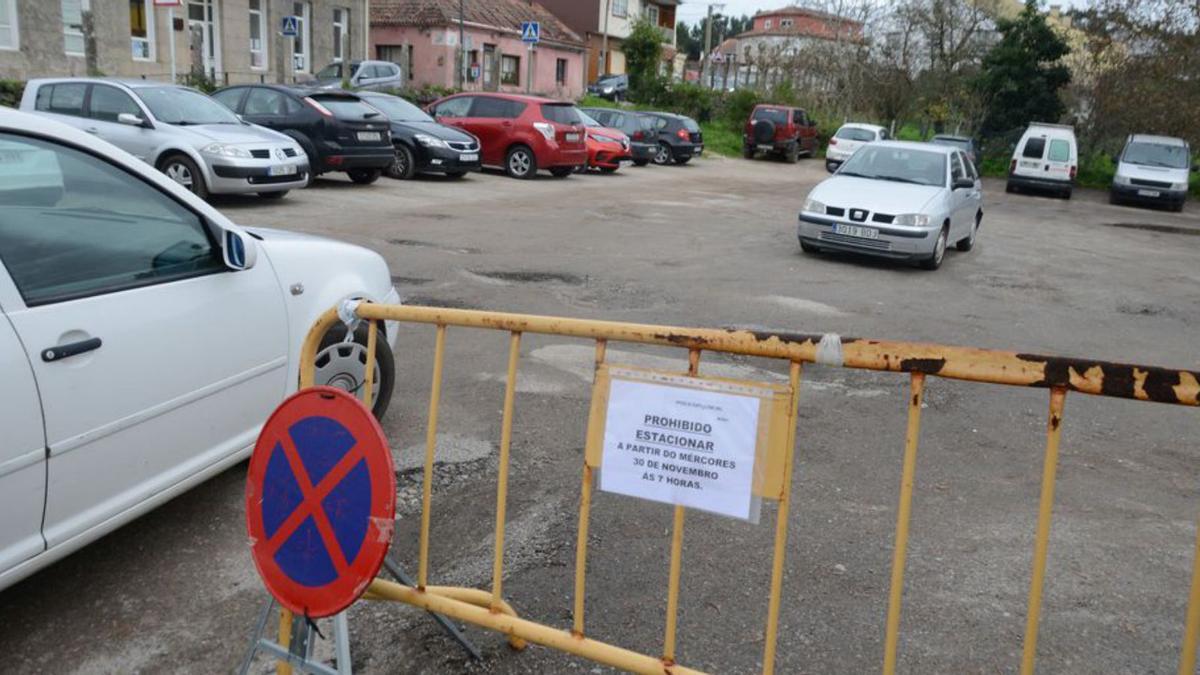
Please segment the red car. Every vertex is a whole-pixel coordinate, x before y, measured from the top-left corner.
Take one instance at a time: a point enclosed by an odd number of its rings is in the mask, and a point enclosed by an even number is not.
[[[526,179],[534,177],[541,168],[558,177],[564,177],[587,165],[588,158],[583,121],[574,104],[540,97],[497,93],[472,92],[454,95],[438,100],[429,106],[429,112],[441,123],[461,128],[480,139],[482,165],[503,168],[511,177]]]
[[[790,163],[795,163],[800,155],[812,156],[818,147],[816,123],[809,118],[803,109],[771,104],[758,104],[753,110],[745,125],[743,141],[743,153],[745,158],[753,160],[756,152],[781,155]]]
[[[587,168],[597,168],[606,173],[611,173],[618,170],[621,162],[629,162],[633,160],[630,138],[621,130],[603,126],[593,118],[585,113],[580,112],[586,128],[586,143],[588,154],[588,161]]]

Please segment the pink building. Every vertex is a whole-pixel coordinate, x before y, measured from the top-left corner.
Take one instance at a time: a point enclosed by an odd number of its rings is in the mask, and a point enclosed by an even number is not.
[[[460,54],[465,57],[462,69],[462,88],[469,91],[530,92],[557,98],[574,99],[581,97],[584,90],[585,42],[542,6],[530,0],[470,0],[465,3],[461,26],[464,48],[460,49],[459,0],[375,0],[371,5],[370,43],[377,58],[399,64],[406,70],[410,87],[432,86],[457,87],[456,65]],[[523,21],[539,21],[540,41],[532,52],[521,40],[520,28]],[[533,74],[529,76],[531,61]]]

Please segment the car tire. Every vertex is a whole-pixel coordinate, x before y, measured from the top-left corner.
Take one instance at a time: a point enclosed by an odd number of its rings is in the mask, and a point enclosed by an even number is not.
[[[651,161],[647,159],[638,159],[633,161],[633,164],[638,167],[643,167],[647,166]]]
[[[564,178],[579,170],[586,171],[586,167],[554,167],[549,170],[552,176],[556,178]]]
[[[681,165],[687,164],[693,157],[678,157],[674,159],[674,163]]]
[[[937,239],[935,243],[935,250],[931,256],[921,261],[921,268],[928,270],[936,270],[940,268],[944,260],[948,239],[948,225],[945,225],[940,231]]]
[[[839,165],[833,162],[827,161],[825,163],[825,167],[828,173],[835,173]]]
[[[607,174],[612,174],[617,171],[619,167],[599,167],[601,172]]]
[[[664,166],[670,164],[672,154],[671,147],[665,142],[660,142],[653,160],[656,165]]]
[[[376,182],[383,173],[382,169],[352,169],[346,172],[353,183],[361,185],[368,185]]]
[[[785,152],[784,156],[787,163],[794,164],[798,162],[799,156],[799,148],[797,144],[791,144]]]
[[[743,157],[746,159],[751,160],[755,158],[755,149],[751,146],[743,146]]]
[[[383,171],[388,177],[399,180],[406,180],[412,178],[415,174],[415,158],[413,152],[401,143],[396,143],[394,147],[394,157],[393,162]]]
[[[821,249],[814,245],[808,243],[800,239],[800,247],[803,252],[809,254],[819,254],[821,251]]]
[[[258,193],[258,196],[263,199],[272,200],[280,200],[290,192],[289,190],[282,190],[284,191],[266,192],[262,192]]]
[[[1070,200],[1072,196],[1072,190],[1069,189],[1064,191],[1060,195],[1062,199],[1066,200]]]
[[[957,242],[956,247],[958,251],[966,252],[973,249],[979,228],[981,224],[982,213],[978,211],[973,222],[971,232],[969,236]]]
[[[1016,186],[1012,182],[1007,182],[1005,190],[1007,194],[1013,194],[1017,192]]]
[[[537,174],[537,159],[530,147],[522,145],[516,145],[506,153],[505,162],[505,171],[510,177],[520,179],[531,179]]]
[[[464,177],[467,172],[463,171],[451,171],[444,174],[451,179],[460,179]]]
[[[346,326],[340,323],[330,328],[323,338],[317,353],[315,385],[333,386],[355,393],[364,382],[366,348],[368,337],[368,326],[364,323],[359,325],[355,332],[353,342],[345,343]],[[384,336],[382,324],[377,324],[376,385],[377,391],[373,398],[372,411],[377,419],[382,419],[390,403],[395,381],[394,357]],[[354,370],[356,363],[359,370]]]
[[[1118,194],[1113,191],[1109,191],[1109,203],[1113,205],[1121,205],[1122,201]]]
[[[187,156],[180,154],[170,154],[161,161],[159,168],[169,178],[201,199],[207,200],[209,193],[204,178],[197,165]]]

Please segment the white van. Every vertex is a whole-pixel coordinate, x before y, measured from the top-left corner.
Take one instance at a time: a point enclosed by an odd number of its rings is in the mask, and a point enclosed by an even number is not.
[[[1180,138],[1136,134],[1129,136],[1122,152],[1115,159],[1117,166],[1110,192],[1110,201],[1115,204],[1126,202],[1160,203],[1168,205],[1176,211],[1182,210],[1188,192],[1190,173],[1198,168],[1192,164],[1190,146]]]
[[[1078,167],[1078,150],[1073,126],[1035,122],[1028,127],[1016,147],[1010,166],[1006,189],[1010,193],[1026,188],[1053,192],[1068,200],[1071,195]]]

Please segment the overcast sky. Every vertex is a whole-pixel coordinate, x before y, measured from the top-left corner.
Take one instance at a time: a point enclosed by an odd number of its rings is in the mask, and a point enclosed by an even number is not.
[[[714,10],[730,15],[752,15],[759,10],[780,8],[785,6],[804,3],[794,0],[725,0],[723,10]],[[677,20],[692,24],[705,15],[707,11],[709,0],[684,0],[682,4],[677,11]],[[1089,0],[1042,0],[1042,5],[1060,4],[1066,7],[1083,7],[1089,4]]]

